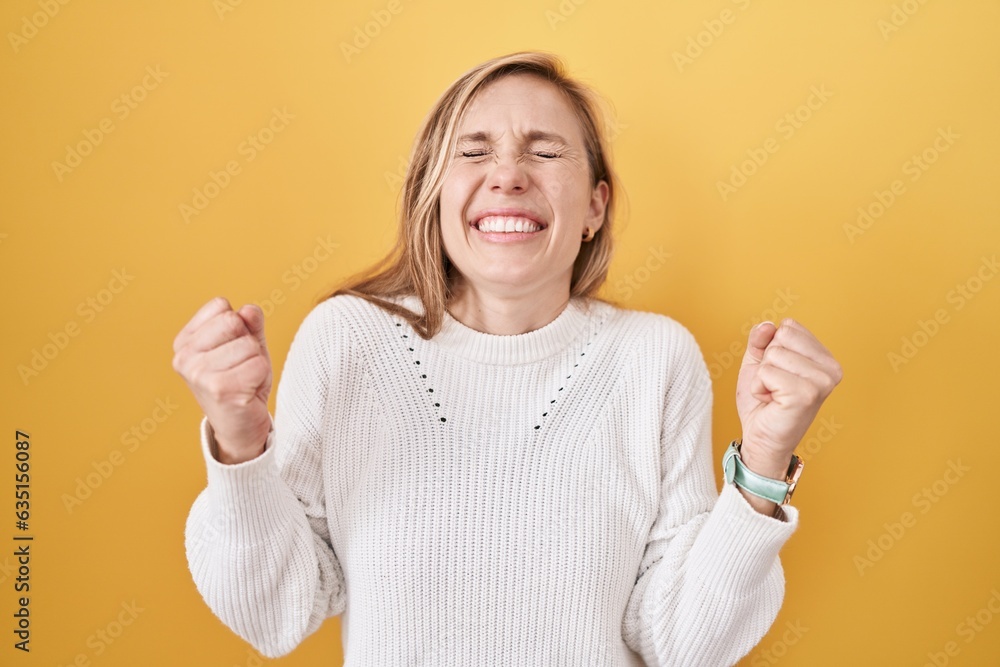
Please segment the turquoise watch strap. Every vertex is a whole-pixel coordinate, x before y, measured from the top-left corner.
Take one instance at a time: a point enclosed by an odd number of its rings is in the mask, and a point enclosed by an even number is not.
[[[725,453],[722,461],[724,476],[726,483],[733,483],[753,494],[776,503],[780,505],[786,503],[794,490],[802,465],[801,460],[793,454],[789,468],[793,472],[791,482],[764,477],[748,469],[741,460],[739,448],[741,443],[735,439],[730,444]]]

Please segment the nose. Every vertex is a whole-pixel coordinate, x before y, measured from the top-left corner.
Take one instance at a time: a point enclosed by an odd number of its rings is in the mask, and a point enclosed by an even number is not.
[[[517,155],[509,155],[498,157],[487,178],[487,183],[490,189],[495,192],[522,192],[528,187],[528,176]]]

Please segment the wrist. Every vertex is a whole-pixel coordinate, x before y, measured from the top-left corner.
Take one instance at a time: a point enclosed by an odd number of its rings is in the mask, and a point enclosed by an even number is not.
[[[748,448],[744,442],[741,448],[741,459],[746,468],[759,475],[772,479],[783,481],[786,479],[791,462],[791,454],[783,459],[777,458],[773,456],[756,453],[752,447]]]
[[[220,437],[218,433],[210,426],[208,436],[209,451],[215,460],[226,465],[231,465],[245,462],[256,458],[263,454],[266,450],[267,438],[262,439],[259,445],[252,447],[234,447],[228,443],[233,442],[225,436]]]
[[[780,505],[771,501],[758,496],[737,485],[737,489],[747,502],[756,512],[785,522],[785,516]]]
[[[764,451],[743,450],[742,441],[734,440],[724,454],[722,464],[725,481],[734,483],[744,497],[758,512],[779,518],[776,514],[776,506],[788,502],[794,491],[804,463],[794,455],[788,454],[788,461],[784,460],[784,455],[773,456]]]
[[[263,454],[266,448],[262,443],[258,449],[250,451],[245,451],[231,452],[224,447],[218,447],[214,453],[216,460],[223,464],[230,465],[237,464],[252,460]]]

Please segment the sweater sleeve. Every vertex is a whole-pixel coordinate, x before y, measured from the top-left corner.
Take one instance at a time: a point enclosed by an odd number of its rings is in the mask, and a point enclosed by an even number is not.
[[[331,323],[329,312],[322,303],[306,316],[291,345],[277,390],[276,409],[263,453],[254,459],[236,464],[223,464],[214,458],[214,433],[206,417],[201,422],[201,447],[207,467],[207,486],[196,498],[188,515],[185,534],[186,554],[195,585],[214,614],[227,626],[269,659],[287,654],[319,627],[325,618],[342,613],[345,607],[345,584],[340,564],[332,548],[326,517],[322,468],[322,440],[324,408],[330,385],[331,358],[346,346],[344,327]]]
[[[672,364],[673,371],[668,374],[660,447],[659,513],[653,524],[623,622],[623,639],[650,667],[672,665],[729,666],[748,654],[772,626],[784,598],[784,577],[778,552],[798,526],[798,508],[784,505],[786,522],[756,512],[733,484],[725,484],[720,494],[716,490],[712,451],[712,391],[709,373],[698,345],[689,331],[678,324],[679,335],[666,346],[675,348]]]

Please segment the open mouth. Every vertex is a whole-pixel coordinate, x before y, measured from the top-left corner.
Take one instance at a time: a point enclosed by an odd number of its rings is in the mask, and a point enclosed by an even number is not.
[[[534,221],[524,217],[516,216],[500,216],[488,215],[472,223],[472,226],[481,232],[486,233],[531,233],[540,231],[545,229],[545,225]]]

